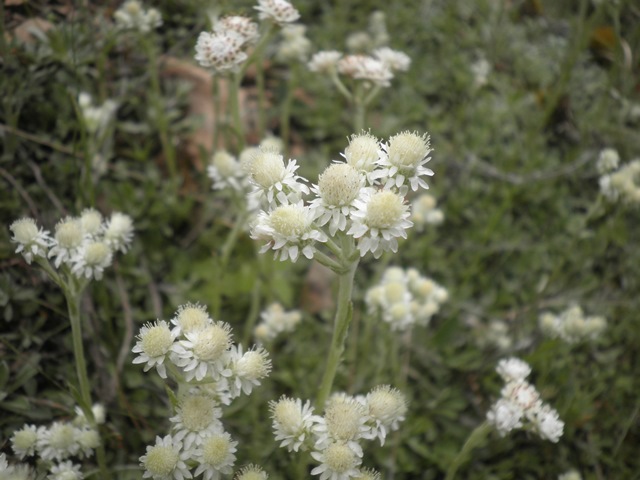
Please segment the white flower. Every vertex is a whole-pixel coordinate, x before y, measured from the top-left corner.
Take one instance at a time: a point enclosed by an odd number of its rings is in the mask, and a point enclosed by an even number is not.
[[[302,315],[299,310],[285,311],[281,304],[276,302],[271,304],[260,314],[262,321],[255,329],[254,334],[258,340],[264,342],[273,340],[278,334],[293,331],[302,318]]]
[[[258,6],[254,7],[255,9],[259,11],[259,17],[262,21],[266,19],[281,25],[294,22],[299,19],[300,15],[296,8],[289,2],[285,0],[258,0]]]
[[[347,445],[343,443],[336,442],[330,444],[320,452],[316,451],[311,452],[311,456],[317,461],[322,464],[311,471],[311,475],[320,475],[320,480],[348,480],[352,478],[357,478],[361,475],[358,467],[361,463],[361,457]]]
[[[92,456],[94,452],[100,445],[100,438],[99,433],[96,429],[90,428],[85,427],[78,430],[77,440],[80,448],[79,455],[80,458],[87,458]]]
[[[359,479],[357,480],[381,480],[381,477],[382,478],[380,473],[370,468],[360,469],[360,474],[357,478]]]
[[[534,386],[523,380],[507,382],[501,391],[502,397],[509,400],[521,408],[527,417],[531,417],[533,414],[542,404],[539,393]]]
[[[213,434],[221,432],[224,429],[220,420],[222,413],[215,400],[209,395],[198,390],[193,390],[182,398],[176,410],[176,415],[169,420],[173,423],[174,439],[183,442],[184,449],[189,450],[193,445],[198,446],[202,445],[204,439]]]
[[[607,148],[602,150],[599,154],[597,162],[597,169],[599,174],[603,175],[609,173],[618,169],[620,158],[618,153],[615,149],[611,148]]]
[[[251,238],[268,242],[260,249],[261,254],[272,248],[275,252],[275,258],[284,261],[290,258],[294,263],[298,258],[301,252],[308,259],[312,259],[315,252],[314,242],[326,242],[327,238],[325,234],[317,228],[314,222],[316,214],[312,208],[300,202],[295,204],[287,204],[277,207],[269,213],[263,211],[259,214],[257,222],[251,233]]]
[[[640,159],[636,159],[624,165],[614,172],[603,178],[609,178],[608,186],[614,194],[612,200],[618,199],[624,203],[631,205],[635,205],[640,204]]]
[[[542,331],[547,335],[553,338],[559,337],[567,343],[572,344],[587,340],[594,340],[599,337],[606,327],[607,323],[605,317],[597,316],[586,317],[579,306],[575,305],[570,307],[559,315],[554,315],[550,313],[543,313],[539,319],[539,324]]]
[[[92,413],[94,417],[95,423],[98,425],[104,424],[106,420],[106,414],[104,406],[101,404],[97,403],[92,406]],[[82,426],[88,426],[89,424],[82,409],[78,405],[75,408],[76,417],[73,422],[75,425]]]
[[[238,472],[234,478],[234,480],[268,480],[268,473],[264,472],[262,468],[256,465],[251,464],[244,467]]]
[[[218,321],[209,325],[203,329],[185,333],[186,339],[180,341],[173,347],[172,362],[183,369],[187,381],[195,380],[200,381],[207,377],[217,381],[221,376],[228,377],[231,373],[227,366],[229,352],[227,351],[231,345],[231,328],[227,322]]]
[[[547,405],[542,405],[542,407],[537,410],[531,421],[535,431],[539,434],[541,438],[556,443],[563,434],[564,423],[559,417],[558,412],[554,409]]]
[[[338,62],[342,56],[342,53],[337,51],[320,51],[313,55],[307,66],[310,71],[320,73],[329,73],[336,70]]]
[[[373,185],[377,183],[377,179],[379,172],[375,170],[379,157],[383,152],[379,140],[374,136],[367,132],[352,135],[349,139],[349,144],[345,149],[344,154],[341,154],[345,159],[347,163],[359,171],[366,178],[368,185]]]
[[[136,29],[143,33],[147,33],[162,25],[162,19],[158,10],[154,8],[145,10],[142,5],[138,0],[128,0],[114,13],[114,17],[117,27],[123,29]]]
[[[337,442],[347,445],[357,456],[362,457],[363,453],[362,449],[358,442],[362,438],[368,438],[372,435],[370,428],[367,424],[367,417],[364,406],[352,397],[348,396],[335,395],[330,398],[325,407],[324,416],[318,419],[316,423],[313,427],[313,431],[317,437],[315,448],[321,450],[327,447],[333,442]]]
[[[392,71],[404,71],[408,70],[411,63],[410,57],[404,53],[387,47],[384,47],[374,50],[373,55]]]
[[[195,455],[199,463],[194,475],[198,476],[203,473],[203,480],[218,480],[221,474],[231,474],[236,458],[234,454],[237,450],[236,446],[238,442],[233,441],[229,433],[223,432],[219,432],[204,439],[201,446],[197,450]]]
[[[363,186],[364,180],[356,169],[347,163],[333,163],[319,177],[318,185],[312,187],[312,191],[319,196],[311,202],[310,206],[316,209],[317,215],[317,225],[322,226],[329,223],[329,231],[332,237],[338,231],[344,231],[352,211],[356,209],[354,202],[358,197]]]
[[[387,188],[398,188],[401,195],[405,195],[409,187],[404,183],[408,183],[414,192],[420,188],[429,189],[428,185],[421,176],[432,176],[435,172],[423,166],[430,161],[429,155],[432,150],[430,146],[430,137],[426,134],[421,136],[416,133],[406,131],[395,135],[389,139],[389,143],[383,146],[383,152],[377,164],[382,168],[379,174]]]
[[[78,98],[78,102],[87,131],[93,134],[99,135],[110,123],[117,109],[117,103],[112,100],[106,100],[104,104],[99,107],[94,105],[91,96],[85,92],[81,92]]]
[[[176,334],[177,336],[191,332],[202,330],[213,323],[205,307],[197,303],[196,304],[188,303],[179,307],[174,318],[171,319],[171,323],[175,325]]]
[[[476,87],[481,87],[487,84],[488,80],[489,73],[491,72],[491,64],[484,58],[480,58],[470,65],[470,69],[474,79],[474,83]]]
[[[73,265],[72,270],[73,274],[80,278],[84,277],[88,279],[94,278],[99,281],[103,276],[104,268],[110,266],[113,258],[113,253],[110,247],[104,241],[86,241],[81,247],[72,259]]]
[[[404,421],[407,410],[407,402],[405,396],[398,390],[388,385],[381,385],[376,387],[366,395],[364,402],[368,417],[368,422],[371,426],[371,433],[370,438],[378,438],[383,446],[388,431],[394,431],[398,429],[400,422]]]
[[[213,156],[210,164],[207,168],[207,172],[213,183],[213,189],[216,190],[231,188],[237,191],[243,191],[242,181],[245,177],[244,173],[240,168],[239,162],[230,154],[224,150],[216,152]]]
[[[245,37],[239,33],[233,30],[227,29],[221,32],[201,32],[198,38],[195,48],[196,52],[195,59],[202,67],[209,67],[221,72],[237,70],[240,64],[244,62],[248,57],[242,48],[245,43]]]
[[[10,241],[19,245],[14,253],[21,253],[29,265],[35,256],[46,257],[48,248],[51,242],[49,232],[37,227],[34,219],[30,218],[23,218],[12,223],[9,228],[14,233]]]
[[[314,416],[313,408],[308,400],[303,406],[301,399],[294,399],[283,396],[277,401],[271,401],[269,404],[273,425],[275,440],[281,442],[279,447],[287,447],[288,452],[294,451],[298,453],[299,449],[305,450],[305,443],[311,434],[313,425],[320,417]]]
[[[63,263],[70,264],[72,259],[78,252],[83,242],[83,231],[82,226],[79,220],[74,218],[69,217],[57,223],[55,229],[55,233],[52,243],[52,247],[49,251],[48,258],[55,257],[54,265],[57,269]]]
[[[118,212],[114,212],[104,228],[104,240],[106,244],[110,246],[113,251],[118,251],[126,253],[132,241],[134,229],[132,220],[130,216]]]
[[[140,464],[145,470],[142,478],[151,478],[154,480],[182,480],[186,478],[193,478],[185,462],[189,457],[190,451],[185,451],[181,452],[182,447],[182,443],[174,439],[170,434],[162,438],[157,435],[155,445],[147,446],[145,455],[140,458]]]
[[[285,167],[283,157],[278,150],[270,147],[260,147],[251,161],[251,181],[255,189],[248,195],[261,203],[267,202],[268,206],[275,206],[276,199],[281,203],[294,203],[299,201],[303,193],[308,194],[309,188],[298,181],[303,179],[294,173],[299,167],[295,160],[290,160]]]
[[[103,229],[103,223],[102,225],[103,218],[101,213],[96,210],[92,208],[87,208],[82,211],[79,219],[83,233],[86,236],[90,238],[95,238],[102,233]]]
[[[52,466],[50,470],[51,474],[47,476],[47,479],[52,480],[80,480],[84,478],[84,477],[80,469],[82,466],[74,464],[70,461],[66,461],[61,463],[57,465]]]
[[[570,470],[572,471],[565,472],[565,473],[558,476],[558,480],[582,480],[582,475],[581,477],[580,473],[575,470]]]
[[[511,357],[513,358],[504,359],[500,360],[496,368],[497,373],[500,375],[505,382],[521,381],[528,377],[531,372],[530,366],[525,362],[517,358]]]
[[[234,397],[238,397],[242,391],[246,396],[250,394],[254,386],[260,385],[260,380],[268,376],[271,370],[271,361],[268,357],[268,352],[261,347],[249,350],[243,354],[241,345],[232,346],[230,356],[231,358],[230,367],[233,376],[229,379],[230,385],[230,394]]]
[[[7,461],[6,454],[2,453],[0,453],[0,471],[8,470],[9,469],[9,465]]]
[[[442,210],[436,208],[436,199],[431,195],[425,193],[414,199],[411,205],[412,213],[411,218],[417,230],[423,230],[426,225],[437,225],[443,222],[444,216]]]
[[[487,413],[487,420],[489,424],[493,425],[501,436],[504,436],[511,431],[522,426],[521,420],[523,416],[523,410],[515,403],[507,399],[501,398],[493,405]]]
[[[363,189],[360,197],[353,204],[358,209],[351,214],[352,225],[347,234],[359,240],[358,247],[362,257],[370,250],[375,258],[379,258],[385,250],[396,252],[398,247],[397,237],[407,238],[406,229],[413,225],[408,219],[410,214],[409,209],[401,196],[389,190],[375,191]]]
[[[258,25],[249,18],[242,16],[227,16],[215,23],[213,30],[217,33],[224,33],[228,31],[232,31],[238,33],[242,38],[242,45],[253,43],[259,38]]]
[[[22,460],[26,456],[31,456],[35,454],[36,446],[38,435],[37,428],[33,425],[24,425],[22,429],[15,431],[11,437],[11,441],[14,454]]]
[[[276,58],[283,62],[299,61],[304,62],[308,57],[309,52],[311,48],[311,41],[305,36],[306,30],[306,26],[302,25],[287,25],[282,28],[281,34],[283,38],[278,47]]]
[[[43,428],[38,429],[37,450],[40,457],[44,460],[63,460],[77,454],[80,447],[77,441],[79,430],[69,423],[55,422],[48,428]]]
[[[167,378],[164,362],[168,353],[169,353],[179,332],[171,331],[167,322],[163,320],[159,320],[152,324],[148,323],[142,327],[138,336],[138,341],[131,351],[141,354],[131,362],[135,364],[145,363],[144,370],[146,372],[155,366],[161,378]]]
[[[388,87],[393,78],[393,74],[390,68],[381,61],[372,57],[364,55],[347,55],[338,61],[337,68],[338,72],[344,75],[355,79],[368,81],[379,87]]]

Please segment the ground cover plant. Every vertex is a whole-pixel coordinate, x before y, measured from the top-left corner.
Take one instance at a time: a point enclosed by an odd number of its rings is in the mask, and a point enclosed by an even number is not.
[[[640,9],[631,1],[426,0],[417,2],[276,0],[203,2],[33,2],[10,0],[1,8],[0,209],[5,226],[0,235],[0,479],[350,479],[629,479],[638,477],[640,335],[637,325],[640,258],[636,245],[640,196]]]

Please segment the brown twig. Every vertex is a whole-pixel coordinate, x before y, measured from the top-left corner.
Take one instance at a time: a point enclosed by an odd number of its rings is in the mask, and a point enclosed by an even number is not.
[[[0,124],[0,129],[27,140],[50,148],[59,152],[78,158],[83,158],[83,154],[58,143],[43,139],[35,135],[18,129],[5,124]]]

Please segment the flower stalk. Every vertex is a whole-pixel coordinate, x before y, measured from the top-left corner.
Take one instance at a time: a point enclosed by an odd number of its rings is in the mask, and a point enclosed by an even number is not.
[[[453,480],[457,471],[468,459],[473,449],[474,449],[482,444],[492,430],[492,426],[487,422],[485,421],[473,430],[467,439],[462,448],[458,453],[449,467],[446,475],[445,480]]]

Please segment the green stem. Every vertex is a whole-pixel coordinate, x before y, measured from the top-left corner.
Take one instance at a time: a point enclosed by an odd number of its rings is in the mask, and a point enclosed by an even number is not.
[[[152,97],[151,101],[155,115],[155,123],[158,129],[160,139],[163,152],[169,173],[172,179],[176,179],[177,170],[175,150],[170,140],[169,127],[162,102],[162,94],[160,82],[157,53],[152,39],[142,36],[143,41],[149,60],[149,67]]]
[[[82,325],[80,315],[80,301],[82,289],[77,289],[70,285],[63,288],[67,304],[69,317],[72,331],[72,339],[80,397],[80,406],[87,420],[94,429],[98,430],[92,410],[92,402],[82,339]],[[101,480],[107,480],[111,478],[107,465],[104,447],[102,441],[97,449],[97,458],[100,475]]]
[[[220,78],[214,74],[212,81],[212,85],[213,107],[214,110],[213,115],[213,138],[211,156],[215,153],[217,149],[219,144],[221,111],[220,90]]]
[[[250,309],[247,318],[245,322],[243,338],[243,344],[248,345],[252,335],[254,327],[258,318],[259,314],[262,281],[259,275],[255,280],[254,286],[252,291]]]
[[[467,461],[472,450],[481,444],[492,430],[492,426],[485,421],[472,431],[459,453],[458,453],[449,467],[445,480],[453,480],[457,471],[462,464]]]
[[[236,73],[230,80],[229,93],[229,104],[234,132],[235,132],[237,140],[237,153],[240,153],[244,148],[244,131],[240,113],[239,99],[240,87],[242,76],[240,73]]]
[[[338,299],[336,312],[334,322],[334,328],[330,348],[328,353],[326,366],[316,401],[316,407],[319,411],[323,410],[326,401],[331,392],[336,373],[341,361],[341,357],[344,351],[346,341],[349,327],[352,317],[352,307],[351,298],[355,273],[359,262],[359,258],[352,262],[344,272],[339,275],[338,280]]]
[[[294,94],[297,82],[297,65],[293,65],[288,78],[286,95],[283,101],[282,106],[280,120],[280,127],[281,137],[286,151],[288,154],[290,139],[290,130],[291,108],[293,102]]]
[[[256,84],[258,103],[258,133],[259,139],[263,139],[265,134],[266,126],[266,110],[265,106],[266,102],[265,95],[265,84],[264,67],[262,62],[256,62]]]
[[[358,134],[363,131],[365,127],[366,109],[364,102],[358,100],[355,104],[354,128],[354,132]]]

